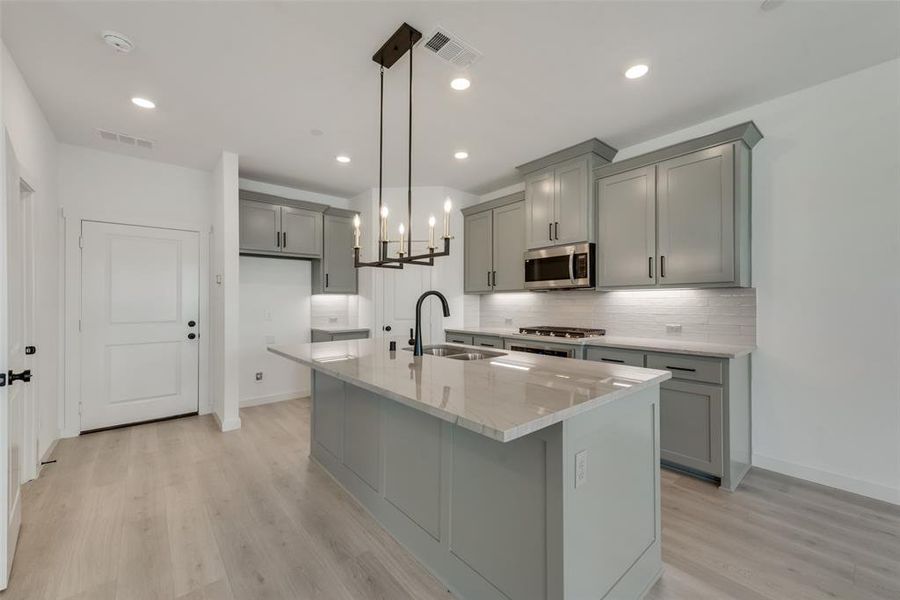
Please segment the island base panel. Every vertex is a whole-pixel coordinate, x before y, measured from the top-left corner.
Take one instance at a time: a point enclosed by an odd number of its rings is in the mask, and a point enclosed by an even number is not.
[[[588,589],[590,598],[625,599],[642,597],[660,575],[658,436],[658,388],[649,388],[508,443],[499,442],[313,370],[312,457],[373,515],[375,519],[460,598],[474,600],[581,600]],[[575,488],[575,453],[588,449],[588,480]]]

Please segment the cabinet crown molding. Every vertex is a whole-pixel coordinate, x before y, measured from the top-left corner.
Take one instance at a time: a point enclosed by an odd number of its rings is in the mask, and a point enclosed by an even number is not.
[[[515,167],[520,175],[525,175],[544,168],[587,154],[594,154],[604,163],[610,163],[619,151],[597,138],[593,138]]]

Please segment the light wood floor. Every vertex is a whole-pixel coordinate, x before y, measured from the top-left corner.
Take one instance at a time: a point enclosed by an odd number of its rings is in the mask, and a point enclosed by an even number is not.
[[[309,401],[297,400],[242,410],[242,430],[219,434],[211,417],[196,417],[93,434],[60,442],[53,457],[58,460],[25,488],[22,535],[5,599],[112,599],[173,598],[199,600],[289,598],[417,600],[451,597],[440,585],[307,457]],[[650,599],[785,599],[842,598],[855,600],[900,598],[900,509],[761,471],[753,471],[737,494],[722,492],[710,484],[665,471],[663,478],[663,548],[666,570]]]

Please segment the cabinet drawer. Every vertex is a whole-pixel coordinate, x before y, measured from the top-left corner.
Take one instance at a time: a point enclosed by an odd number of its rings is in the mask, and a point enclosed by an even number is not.
[[[473,336],[472,341],[472,345],[477,346],[489,347],[494,348],[503,348],[503,343],[501,338],[493,336]]]
[[[354,340],[357,339],[368,339],[368,331],[355,331],[353,332],[337,332],[332,334],[332,341]]]
[[[644,352],[601,347],[586,347],[585,359],[592,361],[602,362],[640,367],[644,367]]]
[[[665,354],[648,353],[646,365],[649,368],[670,371],[675,379],[698,381],[721,384],[723,380],[723,369],[722,360],[718,359],[692,356]]]
[[[445,338],[447,343],[455,343],[469,345],[473,345],[473,336],[470,335],[453,333],[447,332]]]

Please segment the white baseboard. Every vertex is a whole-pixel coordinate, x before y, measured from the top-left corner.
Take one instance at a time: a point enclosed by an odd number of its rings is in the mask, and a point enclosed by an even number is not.
[[[36,476],[39,477],[43,469],[46,465],[42,464],[49,460],[57,446],[58,442],[60,438],[58,437],[53,440],[47,449],[41,457]]]
[[[278,394],[241,399],[240,402],[240,407],[247,407],[260,405],[310,396],[310,391],[307,389],[297,391],[280,393]]]
[[[239,417],[227,419],[223,422],[217,413],[213,411],[213,415],[220,428],[220,431],[225,432],[240,429],[241,425],[241,421]]]
[[[768,470],[820,484],[893,504],[900,505],[900,490],[881,484],[849,477],[815,468],[788,462],[754,453],[752,460],[753,465]]]

